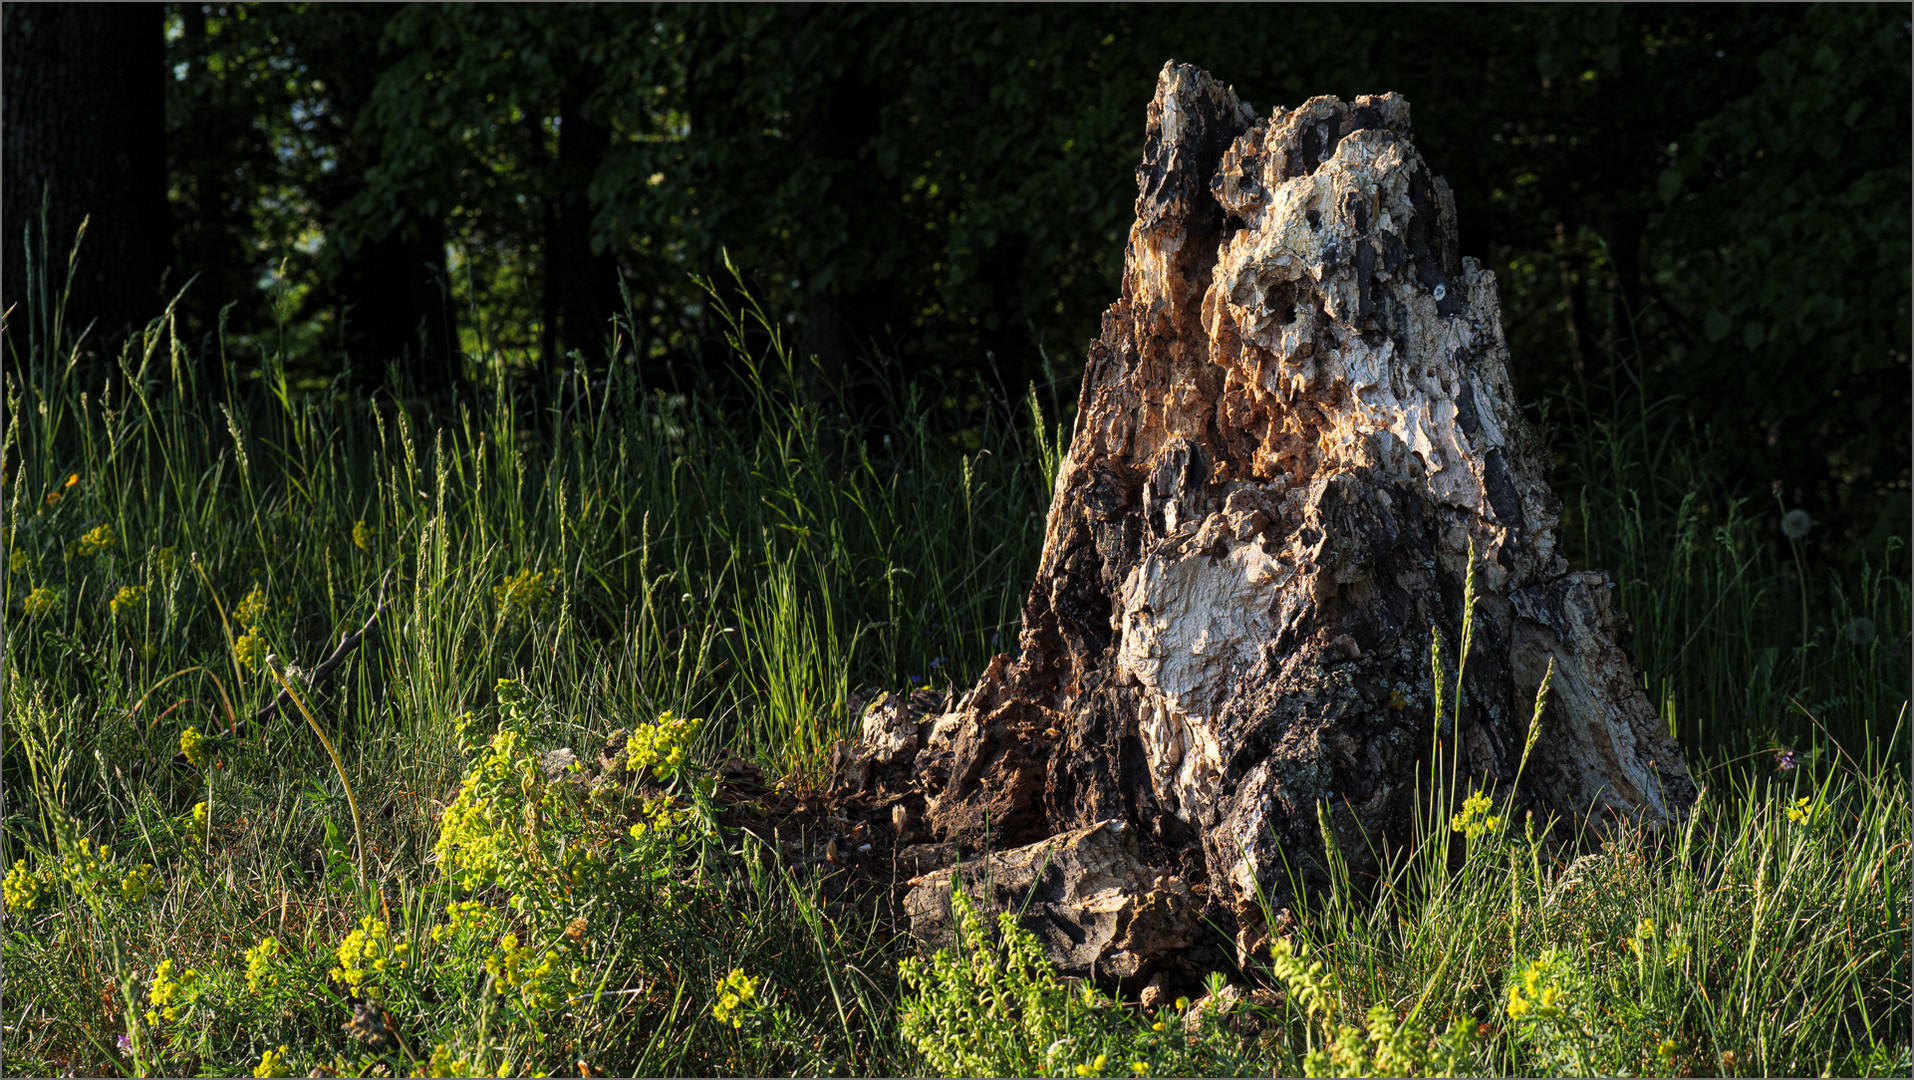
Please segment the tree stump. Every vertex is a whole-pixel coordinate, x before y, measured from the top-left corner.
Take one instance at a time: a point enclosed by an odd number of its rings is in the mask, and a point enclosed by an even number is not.
[[[839,752],[838,795],[898,824],[902,837],[997,852],[958,871],[981,898],[1039,919],[1064,970],[1117,977],[1133,987],[1156,973],[1203,966],[1198,921],[1235,928],[1243,952],[1267,935],[1256,899],[1325,887],[1327,836],[1358,878],[1379,873],[1377,854],[1409,845],[1433,743],[1460,762],[1460,786],[1503,795],[1516,781],[1536,692],[1552,660],[1553,684],[1515,805],[1598,826],[1618,815],[1658,824],[1679,815],[1695,795],[1681,750],[1647,699],[1604,573],[1571,571],[1555,547],[1559,502],[1545,483],[1545,456],[1513,396],[1494,276],[1458,253],[1453,197],[1412,146],[1409,104],[1397,95],[1315,99],[1262,119],[1205,71],[1172,63],[1162,69],[1152,104],[1122,287],[1088,353],[1073,441],[1056,481],[1040,566],[1024,610],[1019,653],[997,657],[953,711],[930,717],[891,697],[867,710],[859,739]],[[953,874],[921,876],[906,905],[920,931],[936,936]],[[1475,608],[1466,665],[1458,655],[1472,551]],[[1435,642],[1451,683],[1449,706],[1436,703],[1430,653]],[[1459,724],[1451,722],[1456,669],[1462,666]],[[1147,914],[1148,933],[1129,932],[1130,911]]]

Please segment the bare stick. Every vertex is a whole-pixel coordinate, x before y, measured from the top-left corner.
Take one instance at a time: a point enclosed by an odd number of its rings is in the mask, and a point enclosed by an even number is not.
[[[329,678],[375,629],[388,605],[387,588],[391,575],[389,571],[381,582],[378,601],[374,610],[358,630],[344,635],[333,653],[315,667],[304,680],[309,688],[316,689]],[[229,729],[228,735],[237,735],[249,725],[264,723],[282,711],[293,699],[283,686],[271,702],[248,717],[241,719]],[[175,756],[175,763],[186,763],[184,753]]]

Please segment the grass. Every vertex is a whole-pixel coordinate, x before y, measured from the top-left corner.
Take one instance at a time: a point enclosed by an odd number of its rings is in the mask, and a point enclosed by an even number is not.
[[[160,321],[106,364],[46,319],[8,330],[5,431],[6,607],[0,856],[9,876],[1,1012],[8,1074],[472,1070],[595,1074],[910,1073],[931,1067],[906,1032],[958,990],[897,976],[908,949],[800,848],[730,827],[751,803],[709,777],[734,756],[762,768],[779,815],[812,794],[858,688],[970,682],[993,654],[1012,647],[1057,463],[1059,434],[1038,396],[965,415],[906,385],[882,430],[840,415],[761,311],[728,316],[742,394],[645,392],[625,366],[578,400],[534,402],[488,362],[476,398],[434,410],[336,394],[296,396],[271,352],[249,382],[227,356],[190,356]],[[1459,859],[1409,864],[1374,903],[1338,891],[1301,916],[1294,941],[1318,972],[1269,956],[1238,976],[1282,994],[1254,999],[1200,1058],[1150,1056],[1151,1023],[1103,998],[1040,1029],[1083,1033],[1072,1074],[1150,1065],[1286,1071],[1376,1067],[1376,1046],[1426,1058],[1438,1033],[1472,1024],[1461,1066],[1481,1072],[1901,1073],[1909,1069],[1908,595],[1904,549],[1887,566],[1821,567],[1771,538],[1781,510],[1724,490],[1670,403],[1598,417],[1568,399],[1549,416],[1574,558],[1615,571],[1651,691],[1689,745],[1708,791],[1679,835],[1621,835],[1594,856],[1510,821],[1462,841]],[[295,669],[313,666],[385,601],[380,628],[323,689],[296,689],[302,706],[226,735],[282,688],[263,651]],[[539,753],[566,746],[589,765],[614,731],[684,745],[683,763],[546,775]],[[1509,1015],[1530,970],[1560,1015]],[[506,853],[460,881],[447,860],[480,849]],[[445,846],[453,806],[489,806]],[[980,965],[1012,963],[979,941]]]

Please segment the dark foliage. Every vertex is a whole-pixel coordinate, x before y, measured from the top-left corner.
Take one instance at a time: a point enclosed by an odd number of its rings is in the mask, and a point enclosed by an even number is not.
[[[1637,392],[1676,397],[1743,496],[1807,509],[1827,550],[1876,551],[1909,528],[1909,30],[1901,5],[1163,6],[211,5],[168,7],[166,118],[176,284],[197,276],[183,303],[186,329],[204,339],[225,319],[243,355],[251,334],[276,333],[315,386],[340,374],[402,393],[441,393],[503,356],[520,376],[555,389],[570,371],[600,372],[615,346],[656,386],[722,385],[736,376],[710,342],[707,301],[690,280],[732,258],[772,309],[783,313],[860,416],[893,413],[875,362],[950,388],[959,410],[1045,383],[1062,403],[1119,275],[1145,104],[1164,59],[1203,64],[1263,111],[1318,95],[1398,90],[1414,103],[1418,144],[1456,189],[1464,249],[1501,278],[1518,378],[1529,401],[1570,394],[1597,408]],[[8,281],[28,211],[15,170],[61,170],[8,109]],[[102,255],[105,195],[75,185],[55,190],[54,235],[68,236],[85,203],[96,215],[91,251]],[[148,294],[157,271],[137,258],[92,264]],[[9,102],[23,67],[11,62],[31,18],[8,9]],[[611,320],[630,315],[614,347]]]

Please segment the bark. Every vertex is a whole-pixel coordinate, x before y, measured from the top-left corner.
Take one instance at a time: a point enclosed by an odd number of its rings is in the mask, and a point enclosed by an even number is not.
[[[1014,848],[1114,822],[1135,845],[1138,869],[1124,873],[1134,903],[1174,876],[1192,899],[1178,910],[1234,930],[1245,953],[1264,939],[1259,891],[1277,908],[1327,883],[1327,837],[1360,880],[1414,842],[1417,792],[1433,751],[1459,762],[1459,788],[1512,794],[1518,807],[1602,826],[1619,815],[1658,824],[1679,815],[1694,795],[1681,751],[1646,699],[1603,573],[1572,572],[1555,549],[1559,503],[1544,481],[1545,460],[1513,397],[1494,276],[1457,252],[1454,201],[1412,146],[1409,105],[1397,95],[1315,100],[1261,119],[1204,71],[1166,65],[1152,104],[1122,287],[1088,356],[1072,445],[1057,479],[1039,571],[1025,607],[1019,654],[997,657],[955,710],[933,718],[888,698],[867,711],[858,741],[840,754],[839,797],[901,824],[901,839]],[[1186,946],[1141,950],[1110,945],[1090,959],[1062,949],[1058,959],[1135,981],[1193,962]],[[1471,569],[1477,597],[1457,724],[1433,698],[1430,651],[1437,634],[1452,688]],[[1515,783],[1535,694],[1551,659],[1555,677],[1533,754]],[[1070,933],[1093,941],[1096,928],[1080,918]],[[1065,882],[1049,894],[1095,891]],[[1028,885],[996,900],[1023,902]]]
[[[8,4],[4,10],[4,228],[0,232],[0,266],[10,323],[50,317],[64,282],[68,256],[81,220],[90,218],[65,317],[68,333],[93,323],[98,336],[111,339],[157,315],[163,308],[162,279],[170,261],[170,217],[166,197],[163,8],[125,4]],[[29,291],[29,258],[40,281]]]

